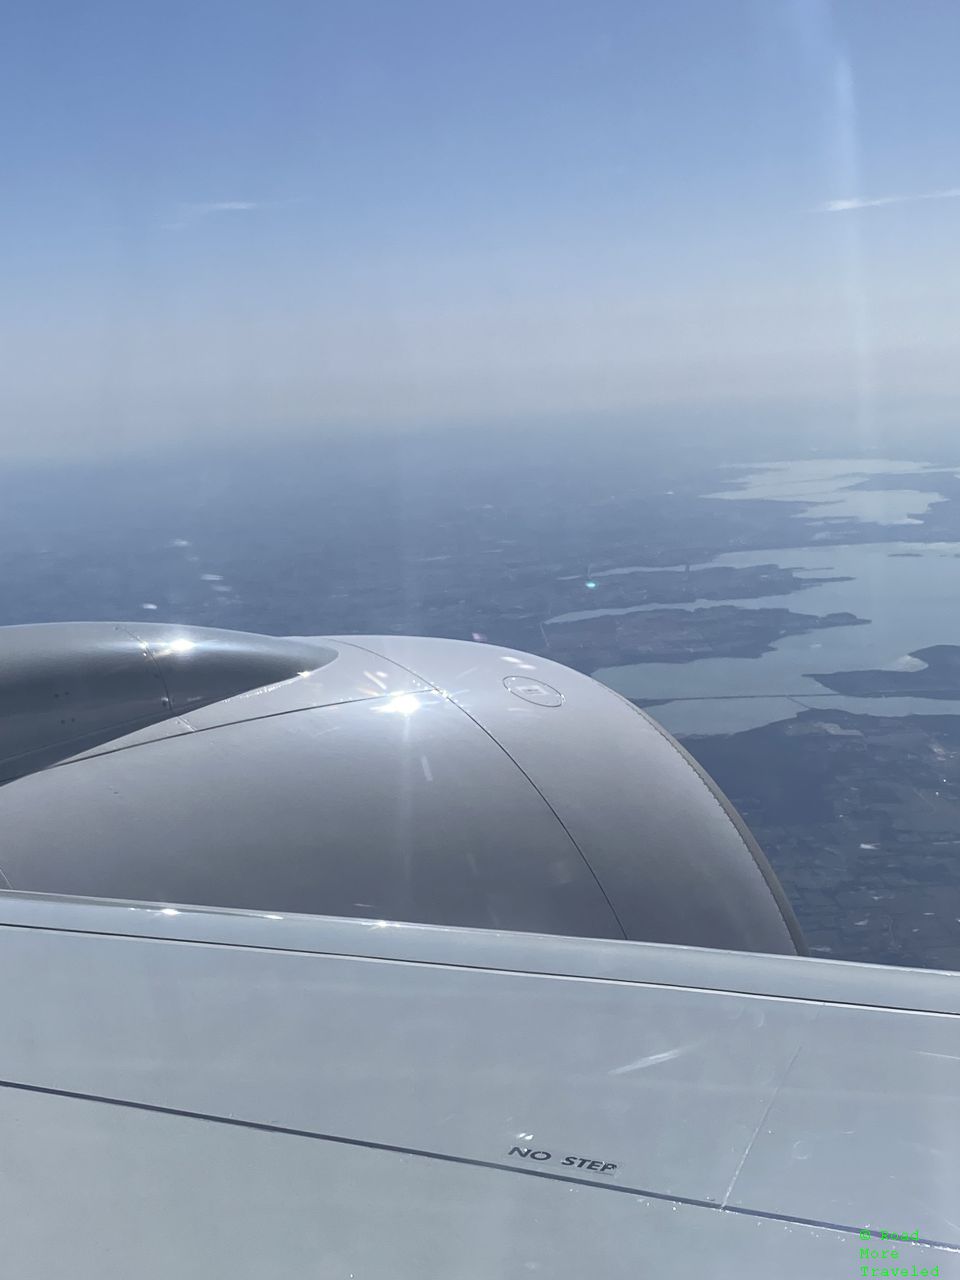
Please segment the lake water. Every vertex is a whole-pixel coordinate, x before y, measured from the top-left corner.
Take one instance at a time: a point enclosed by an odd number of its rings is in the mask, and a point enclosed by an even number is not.
[[[600,669],[593,675],[630,698],[672,699],[652,712],[671,731],[680,735],[735,732],[789,718],[808,708],[831,708],[878,715],[960,714],[960,702],[907,697],[865,698],[834,695],[810,678],[810,674],[869,668],[907,669],[907,654],[933,644],[960,644],[960,543],[874,543],[826,547],[815,542],[824,520],[839,516],[890,525],[909,523],[941,497],[933,490],[890,491],[846,490],[872,475],[923,473],[921,464],[883,460],[866,463],[838,459],[776,465],[738,476],[721,498],[734,502],[760,498],[809,503],[798,519],[798,547],[719,555],[708,563],[740,567],[772,563],[795,569],[799,578],[836,574],[852,580],[822,584],[785,595],[727,601],[703,600],[682,607],[693,608],[730,603],[746,608],[781,607],[813,615],[847,611],[869,620],[868,625],[831,628],[784,639],[760,658],[716,658],[680,664],[646,663]],[[629,565],[607,573],[629,571]]]
[[[943,496],[923,489],[911,490],[860,489],[855,486],[874,477],[898,474],[922,475],[926,472],[944,471],[926,464],[884,459],[809,459],[768,465],[743,475],[743,467],[734,468],[738,477],[731,488],[705,496],[731,501],[766,499],[804,503],[804,507],[795,517],[800,520],[856,520],[886,525],[923,523],[919,518]]]

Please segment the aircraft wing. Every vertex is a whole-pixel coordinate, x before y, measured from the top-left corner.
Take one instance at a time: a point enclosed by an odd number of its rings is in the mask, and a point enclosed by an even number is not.
[[[805,959],[800,928],[772,869],[730,804],[675,741],[640,711],[587,677],[539,657],[462,641],[399,637],[270,637],[166,625],[84,623],[0,629],[0,960],[5,978],[0,1029],[0,1209],[5,1277],[408,1280],[503,1277],[832,1277],[960,1274],[960,986],[956,976]]]
[[[881,1274],[960,1276],[960,986],[955,975],[627,941],[603,941],[385,922],[143,905],[11,893],[0,895],[0,958],[6,978],[3,1004],[0,1133],[4,1275],[41,1278],[338,1277],[368,1280],[480,1277],[842,1277]],[[913,1236],[911,1242],[880,1241],[880,1231]]]

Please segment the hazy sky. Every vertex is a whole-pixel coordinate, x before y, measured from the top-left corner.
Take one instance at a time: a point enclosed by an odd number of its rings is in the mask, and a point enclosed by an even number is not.
[[[0,133],[4,180],[0,216],[0,439],[10,450],[93,449],[136,441],[357,424],[472,421],[631,410],[688,401],[736,404],[788,399],[835,402],[856,415],[864,428],[895,399],[952,397],[960,390],[958,303],[960,299],[960,5],[954,0],[309,0],[34,3],[6,7],[0,26]]]

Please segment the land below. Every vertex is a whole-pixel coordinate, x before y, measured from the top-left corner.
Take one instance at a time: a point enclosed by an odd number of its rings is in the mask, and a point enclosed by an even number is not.
[[[960,970],[960,715],[895,717],[808,710],[789,720],[731,735],[685,739],[685,744],[737,806],[778,872],[814,955]]]
[[[908,670],[871,669],[816,674],[809,676],[825,687],[841,694],[863,697],[903,696],[947,700],[960,700],[960,646],[944,644],[919,649],[910,654],[909,658],[924,665]]]
[[[814,616],[779,608],[740,608],[731,605],[692,609],[652,609],[631,613],[598,616],[544,626],[545,651],[550,657],[587,672],[616,665],[647,662],[686,663],[709,657],[758,658],[784,637],[825,628],[866,624],[867,620],[846,611]]]

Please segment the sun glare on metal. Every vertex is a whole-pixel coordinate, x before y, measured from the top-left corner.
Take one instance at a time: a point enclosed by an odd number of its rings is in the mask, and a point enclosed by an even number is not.
[[[420,709],[422,704],[416,695],[407,693],[393,695],[380,706],[381,711],[396,713],[403,715],[409,715]]]

